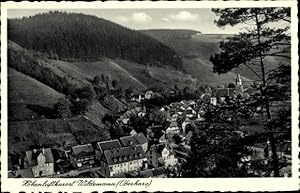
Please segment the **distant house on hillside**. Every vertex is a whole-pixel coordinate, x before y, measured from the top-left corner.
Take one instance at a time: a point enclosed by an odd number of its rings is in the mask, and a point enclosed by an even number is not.
[[[79,145],[72,147],[70,157],[70,161],[73,166],[73,167],[82,169],[89,168],[93,167],[95,163],[95,154],[94,149],[91,144],[86,144],[82,145]]]
[[[146,92],[145,95],[145,99],[151,99],[152,95],[153,97],[154,92],[150,90]]]
[[[144,94],[143,94],[133,94],[131,97],[131,101],[141,103],[143,100],[144,102],[145,96]]]
[[[53,175],[55,174],[54,169],[54,160],[52,152],[50,148],[43,148],[39,150],[37,149],[33,149],[32,151],[28,151],[25,153],[24,164],[24,171],[21,171],[21,173],[26,175],[28,175],[23,177],[40,177]]]

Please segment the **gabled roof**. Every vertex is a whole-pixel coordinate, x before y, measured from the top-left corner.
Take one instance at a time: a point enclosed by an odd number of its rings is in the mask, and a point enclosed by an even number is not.
[[[104,151],[104,155],[106,162],[110,165],[118,164],[134,160],[141,159],[145,158],[145,154],[143,150],[142,146],[138,145],[138,146],[123,147],[121,148],[113,149]]]
[[[190,118],[188,117],[186,117],[183,123],[185,122],[189,122],[187,123],[192,122]]]
[[[80,145],[72,147],[72,152],[73,152],[75,157],[83,157],[90,156],[94,155],[94,150],[91,144],[83,144],[85,145]]]
[[[139,133],[133,136],[135,140],[136,140],[138,144],[143,144],[148,142],[148,140],[143,133]]]
[[[42,153],[45,157],[46,159],[46,163],[54,163],[54,160],[52,152],[50,148],[44,148],[42,152],[42,150],[37,150],[35,154],[33,151],[27,151],[25,154],[25,160],[26,160],[29,167],[31,167],[37,165],[37,159],[38,155]]]
[[[115,140],[104,141],[100,142],[97,143],[98,148],[103,152],[106,150],[108,150],[116,148],[121,148],[121,145],[119,141],[115,139]]]
[[[120,140],[122,144],[124,147],[129,146],[131,146],[138,145],[138,144],[133,136],[123,136],[125,137],[121,137]]]

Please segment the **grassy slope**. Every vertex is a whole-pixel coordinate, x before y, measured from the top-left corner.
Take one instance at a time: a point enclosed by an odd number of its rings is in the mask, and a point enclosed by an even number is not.
[[[74,117],[70,120],[53,119],[38,117],[37,113],[29,109],[27,105],[36,105],[40,107],[52,108],[59,98],[64,96],[63,94],[58,92],[52,88],[29,76],[10,68],[9,69],[9,91],[8,95],[9,101],[8,107],[9,111],[9,127],[8,131],[9,135],[9,148],[10,152],[17,151],[18,153],[30,149],[30,146],[34,144],[33,136],[34,134],[41,144],[62,144],[64,140],[68,143],[82,143],[88,141],[97,141],[110,139],[109,132],[103,128],[102,118],[109,110],[104,107],[97,101],[93,101],[88,111],[85,116]],[[30,57],[35,60],[39,61],[39,65],[50,67],[51,71],[61,76],[69,76],[74,83],[79,86],[90,84],[88,80],[89,76],[74,65],[68,64],[61,64],[64,62],[49,60],[40,55],[22,48],[13,42],[9,42],[9,49],[15,50],[17,54],[28,57],[20,57],[24,60],[18,61],[27,66],[26,58]]]
[[[9,68],[8,71],[8,92],[9,114],[9,118],[14,120],[22,118],[22,120],[28,120],[32,118],[32,116],[38,116],[33,111],[26,107],[26,105],[39,105],[37,106],[52,108],[59,98],[63,97],[64,95],[58,92],[44,84],[24,74],[13,69]]]

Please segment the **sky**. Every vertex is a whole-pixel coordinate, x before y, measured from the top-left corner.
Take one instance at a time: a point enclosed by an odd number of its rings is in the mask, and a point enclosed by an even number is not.
[[[220,28],[215,25],[214,20],[217,18],[213,12],[209,9],[200,8],[190,9],[192,8],[184,9],[167,9],[162,9],[68,9],[58,10],[60,11],[73,12],[94,15],[100,18],[112,21],[126,27],[137,30],[144,29],[190,29],[199,31],[205,34],[234,34],[238,33],[241,29],[241,27],[230,27]],[[8,11],[8,18],[19,18],[25,16],[32,16],[38,13],[42,13],[52,11],[45,9],[12,9]]]

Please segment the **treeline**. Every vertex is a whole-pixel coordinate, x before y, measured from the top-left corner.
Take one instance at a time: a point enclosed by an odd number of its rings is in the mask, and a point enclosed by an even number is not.
[[[172,66],[177,69],[180,69],[182,65],[181,59],[177,56],[175,52],[168,47],[154,39],[142,33],[121,26],[112,22],[92,16],[83,14],[60,12],[56,11],[36,15],[19,19],[11,19],[8,21],[9,35],[9,39],[14,41],[23,47],[47,53],[52,58],[64,60],[96,60],[100,57],[116,58],[120,58],[144,64],[152,64],[158,66]]]

